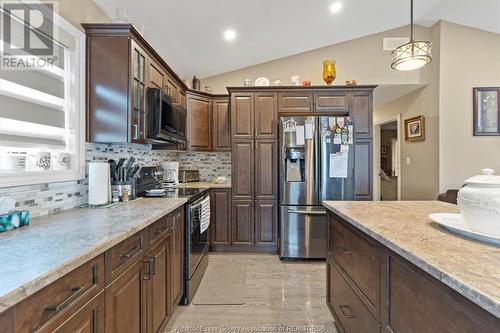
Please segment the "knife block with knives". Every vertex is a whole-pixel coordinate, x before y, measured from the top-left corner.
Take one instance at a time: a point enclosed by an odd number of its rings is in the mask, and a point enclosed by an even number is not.
[[[116,201],[116,197],[118,197],[120,201],[127,201],[135,199],[137,194],[136,191],[136,179],[141,168],[135,161],[135,158],[131,156],[127,160],[124,158],[120,158],[117,162],[111,158],[108,162],[110,166],[111,183],[111,187],[113,195],[113,200]]]

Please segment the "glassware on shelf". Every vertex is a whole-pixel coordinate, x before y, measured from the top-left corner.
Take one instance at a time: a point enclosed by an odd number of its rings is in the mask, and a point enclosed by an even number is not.
[[[336,72],[335,63],[337,62],[332,59],[330,60],[325,60],[323,63],[323,79],[327,85],[331,85],[335,79],[336,77]]]

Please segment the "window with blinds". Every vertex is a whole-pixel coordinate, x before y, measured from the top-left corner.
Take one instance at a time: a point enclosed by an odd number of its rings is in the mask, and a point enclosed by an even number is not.
[[[48,7],[41,11],[39,1],[17,1],[21,7],[8,8],[2,5],[2,21],[10,23],[8,34],[5,33],[5,24],[1,35],[2,41],[0,77],[0,187],[5,187],[48,182],[82,179],[84,175],[85,87],[84,75],[85,35],[73,26],[58,16]],[[51,55],[37,55],[30,51],[23,51],[27,38],[30,38],[30,48],[37,43],[44,46],[40,39],[50,40]],[[34,21],[45,21],[43,28],[50,32],[34,31],[32,11],[41,16]]]

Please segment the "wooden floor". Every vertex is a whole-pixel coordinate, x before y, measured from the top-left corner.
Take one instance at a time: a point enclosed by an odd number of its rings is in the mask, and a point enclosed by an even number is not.
[[[278,256],[261,254],[210,254],[209,262],[221,262],[228,265],[243,264],[247,266],[246,283],[246,301],[244,305],[197,305],[179,306],[164,332],[312,332],[336,332],[333,321],[325,302],[325,261],[299,262],[280,261]]]

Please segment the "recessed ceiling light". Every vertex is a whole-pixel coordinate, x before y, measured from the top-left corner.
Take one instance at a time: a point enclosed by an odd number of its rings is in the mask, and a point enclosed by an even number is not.
[[[226,29],[223,34],[225,40],[228,41],[234,41],[236,37],[237,34],[235,30],[228,28],[230,29]]]
[[[330,5],[330,9],[331,13],[336,13],[340,12],[343,6],[342,2],[338,1],[336,2],[335,2]]]

